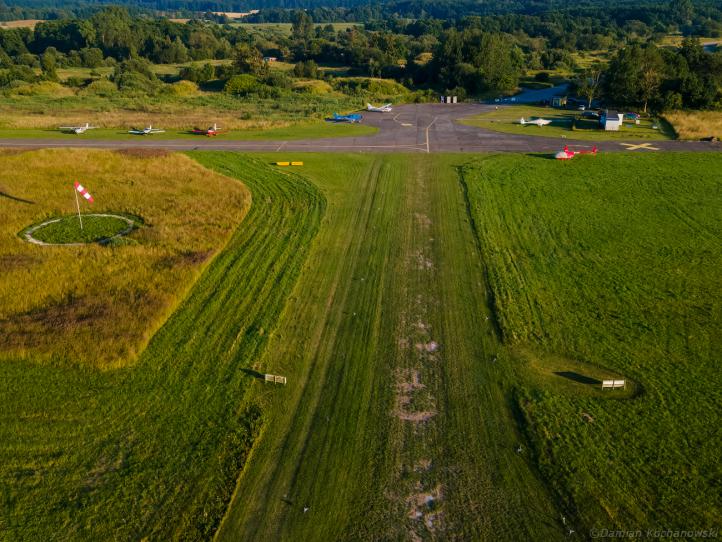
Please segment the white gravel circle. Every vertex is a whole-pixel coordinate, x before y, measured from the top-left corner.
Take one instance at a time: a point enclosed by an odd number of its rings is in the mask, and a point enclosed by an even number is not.
[[[31,243],[42,246],[82,246],[92,244],[96,244],[91,242],[83,243],[48,243],[34,238],[32,234],[36,231],[48,225],[59,222],[66,217],[46,221],[32,227],[27,230],[22,234],[25,240]],[[104,244],[115,238],[126,235],[132,231],[135,227],[135,222],[124,216],[112,214],[83,214],[82,217],[108,217],[120,219],[128,223],[128,227],[114,235],[103,240]]]

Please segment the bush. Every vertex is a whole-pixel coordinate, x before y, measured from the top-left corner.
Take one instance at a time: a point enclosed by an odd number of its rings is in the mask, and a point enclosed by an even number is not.
[[[550,74],[551,73],[542,71],[543,72],[539,72],[534,76],[534,80],[540,82],[549,82],[550,80]]]
[[[257,91],[260,86],[259,81],[254,76],[247,74],[237,75],[230,78],[226,83],[224,87],[224,92],[232,95],[241,96],[246,96]]]
[[[116,85],[112,82],[106,79],[102,79],[93,82],[83,89],[83,94],[104,97],[110,97],[117,94],[118,90]]]
[[[164,93],[174,96],[180,97],[195,96],[200,92],[197,84],[190,81],[182,80],[175,83],[163,86]]]
[[[14,89],[12,93],[16,95],[29,96],[49,96],[58,97],[74,95],[74,92],[70,89],[56,82],[48,81],[41,81],[41,82],[23,85]]]
[[[266,85],[271,87],[275,87],[280,89],[287,88],[291,88],[291,83],[289,78],[284,72],[280,71],[270,71],[266,76],[262,78],[262,82]]]
[[[11,82],[16,81],[20,81],[30,83],[35,82],[38,78],[32,68],[25,66],[17,65],[7,69],[0,69],[0,87],[10,86]]]
[[[293,90],[314,95],[325,95],[333,92],[333,89],[329,83],[319,80],[313,80],[309,81],[298,81],[293,84]]]

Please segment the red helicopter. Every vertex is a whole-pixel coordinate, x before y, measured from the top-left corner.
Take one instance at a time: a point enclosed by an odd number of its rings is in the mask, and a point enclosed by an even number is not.
[[[584,150],[574,151],[569,149],[568,145],[565,145],[562,151],[557,152],[554,157],[559,160],[570,160],[575,156],[581,154],[586,154],[597,155],[597,149],[596,145],[590,150]]]
[[[192,131],[193,134],[200,135],[205,135],[209,137],[215,136],[223,132],[223,130],[219,129],[215,123],[213,126],[206,129],[194,128]]]

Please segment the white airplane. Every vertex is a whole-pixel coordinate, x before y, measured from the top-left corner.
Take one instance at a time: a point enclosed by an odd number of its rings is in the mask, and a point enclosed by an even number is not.
[[[82,134],[91,129],[95,129],[97,127],[90,126],[88,122],[83,126],[69,126],[59,127],[60,130],[70,132],[77,134]]]
[[[522,125],[531,124],[536,125],[540,127],[545,126],[551,123],[553,121],[547,119],[539,118],[532,120],[527,121],[522,117],[519,122]]]
[[[151,124],[149,126],[143,129],[133,129],[128,131],[129,134],[140,135],[147,135],[157,133],[161,133],[165,132],[165,130],[153,128]]]
[[[367,103],[367,110],[371,112],[379,112],[384,113],[391,112],[392,110],[392,104],[390,103],[382,105],[383,106],[376,107],[369,103]]]

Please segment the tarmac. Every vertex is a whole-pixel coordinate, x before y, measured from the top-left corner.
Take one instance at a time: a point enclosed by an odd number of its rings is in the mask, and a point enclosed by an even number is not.
[[[209,150],[275,152],[287,151],[304,152],[403,152],[416,153],[455,152],[470,153],[493,152],[515,152],[519,153],[556,152],[566,144],[574,148],[589,148],[595,144],[600,152],[620,151],[650,152],[663,151],[708,152],[722,150],[719,142],[664,140],[593,141],[502,133],[459,124],[457,120],[493,110],[497,106],[486,104],[440,104],[411,104],[394,107],[391,113],[364,112],[363,123],[380,128],[377,133],[369,136],[297,140],[249,141],[225,140],[200,136],[196,139],[162,140],[149,135],[130,140],[99,140],[70,134],[66,139],[0,138],[0,147],[26,149],[66,147],[117,149],[144,148],[182,151],[195,150]],[[528,130],[544,130],[535,126],[529,126]]]

